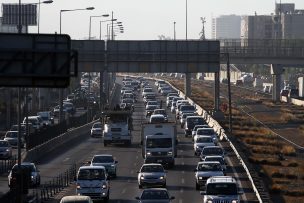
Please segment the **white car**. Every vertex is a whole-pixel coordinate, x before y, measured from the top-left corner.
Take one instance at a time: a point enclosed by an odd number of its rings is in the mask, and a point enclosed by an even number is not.
[[[196,135],[196,132],[198,128],[210,128],[210,126],[206,124],[202,125],[195,125],[194,128],[193,127],[191,134],[192,132],[192,140],[194,140],[194,136]]]
[[[91,137],[101,137],[102,135],[102,127],[101,122],[97,122],[93,124],[91,130]]]
[[[240,196],[243,192],[239,191],[238,188],[236,180],[230,176],[215,176],[217,177],[212,177],[207,180],[206,184],[205,191],[201,191],[200,194],[204,196],[203,199],[203,203],[210,203],[210,199],[214,202],[224,202],[239,203],[240,201]]]
[[[223,168],[222,167],[220,163],[215,161],[211,161],[209,162],[199,162],[195,170],[196,188],[196,190],[199,190],[203,185],[204,187],[206,183],[208,179],[209,178],[215,176],[224,176]]]
[[[215,146],[215,144],[212,137],[210,136],[197,136],[195,140],[194,141],[194,154],[196,155],[200,155],[202,150],[203,150],[204,147],[209,146]]]
[[[225,158],[221,156],[207,156],[201,161],[217,161],[221,163],[219,164],[221,164],[224,171],[226,171],[227,168]]]
[[[166,187],[166,173],[162,165],[161,164],[153,163],[151,164],[143,164],[140,170],[141,171],[136,172],[138,173],[138,184],[139,188],[141,188],[145,186],[149,186]]]
[[[198,114],[194,113],[184,113],[180,115],[180,122],[181,128],[183,128],[185,124],[186,120],[187,117],[190,116],[195,116]]]
[[[201,135],[213,136],[212,137],[213,139],[216,144],[218,143],[217,133],[213,130],[215,129],[208,127],[210,128],[198,128],[196,131],[196,135],[194,136],[194,140],[195,138],[195,136]]]
[[[112,155],[108,154],[102,154],[98,155],[94,155],[91,162],[91,166],[104,166],[108,175],[114,178],[116,178],[117,174],[117,165],[118,161],[115,160]]]

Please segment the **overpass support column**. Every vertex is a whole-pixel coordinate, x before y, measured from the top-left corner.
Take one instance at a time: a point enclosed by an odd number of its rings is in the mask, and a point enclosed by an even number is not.
[[[273,86],[272,93],[272,100],[276,102],[279,101],[280,101],[280,97],[281,83],[281,75],[284,71],[282,65],[276,64],[271,64],[271,70]]]
[[[185,97],[187,98],[191,96],[191,73],[185,73],[185,81],[184,85],[185,84],[184,88],[185,92]]]
[[[220,76],[219,72],[215,72],[214,75],[214,110],[217,112],[219,110],[220,100]]]
[[[100,71],[100,81],[99,85],[100,89],[100,100],[99,98],[100,111],[102,111],[104,106],[105,96],[103,91],[103,87],[104,77],[103,71],[104,70]]]

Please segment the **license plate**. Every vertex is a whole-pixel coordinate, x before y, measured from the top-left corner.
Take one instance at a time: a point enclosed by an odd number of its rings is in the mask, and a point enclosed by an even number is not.
[[[157,163],[162,163],[162,160],[157,160]]]
[[[119,140],[121,138],[119,137],[113,137],[113,140]]]

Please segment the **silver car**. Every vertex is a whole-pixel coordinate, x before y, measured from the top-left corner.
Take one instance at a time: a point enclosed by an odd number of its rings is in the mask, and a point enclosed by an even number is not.
[[[91,137],[100,137],[102,136],[102,132],[101,128],[102,130],[101,122],[98,122],[94,123],[91,129]]]
[[[215,161],[212,161],[208,162],[199,162],[195,170],[196,188],[196,190],[199,190],[203,185],[204,187],[206,183],[208,179],[209,178],[215,176],[224,176],[223,169],[220,163]]]
[[[166,173],[162,165],[160,164],[153,163],[151,164],[143,164],[143,165],[138,173],[138,182],[139,188],[142,188],[144,186],[155,186],[166,187]]]
[[[136,199],[138,200],[138,203],[170,203],[171,201],[172,200],[176,198],[174,196],[170,196],[167,190],[168,189],[162,188],[151,188],[149,189],[145,189],[140,196],[135,198]]]
[[[118,161],[114,160],[113,156],[108,154],[103,154],[99,155],[94,155],[91,162],[91,166],[104,166],[108,175],[111,177],[116,178],[117,174],[117,165]]]

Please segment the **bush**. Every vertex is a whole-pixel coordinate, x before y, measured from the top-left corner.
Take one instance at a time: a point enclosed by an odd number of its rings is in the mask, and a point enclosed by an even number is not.
[[[271,175],[272,178],[283,178],[284,177],[284,173],[283,175],[282,173],[278,171],[274,171]]]
[[[300,165],[296,162],[292,162],[287,165],[289,167],[298,167]]]

